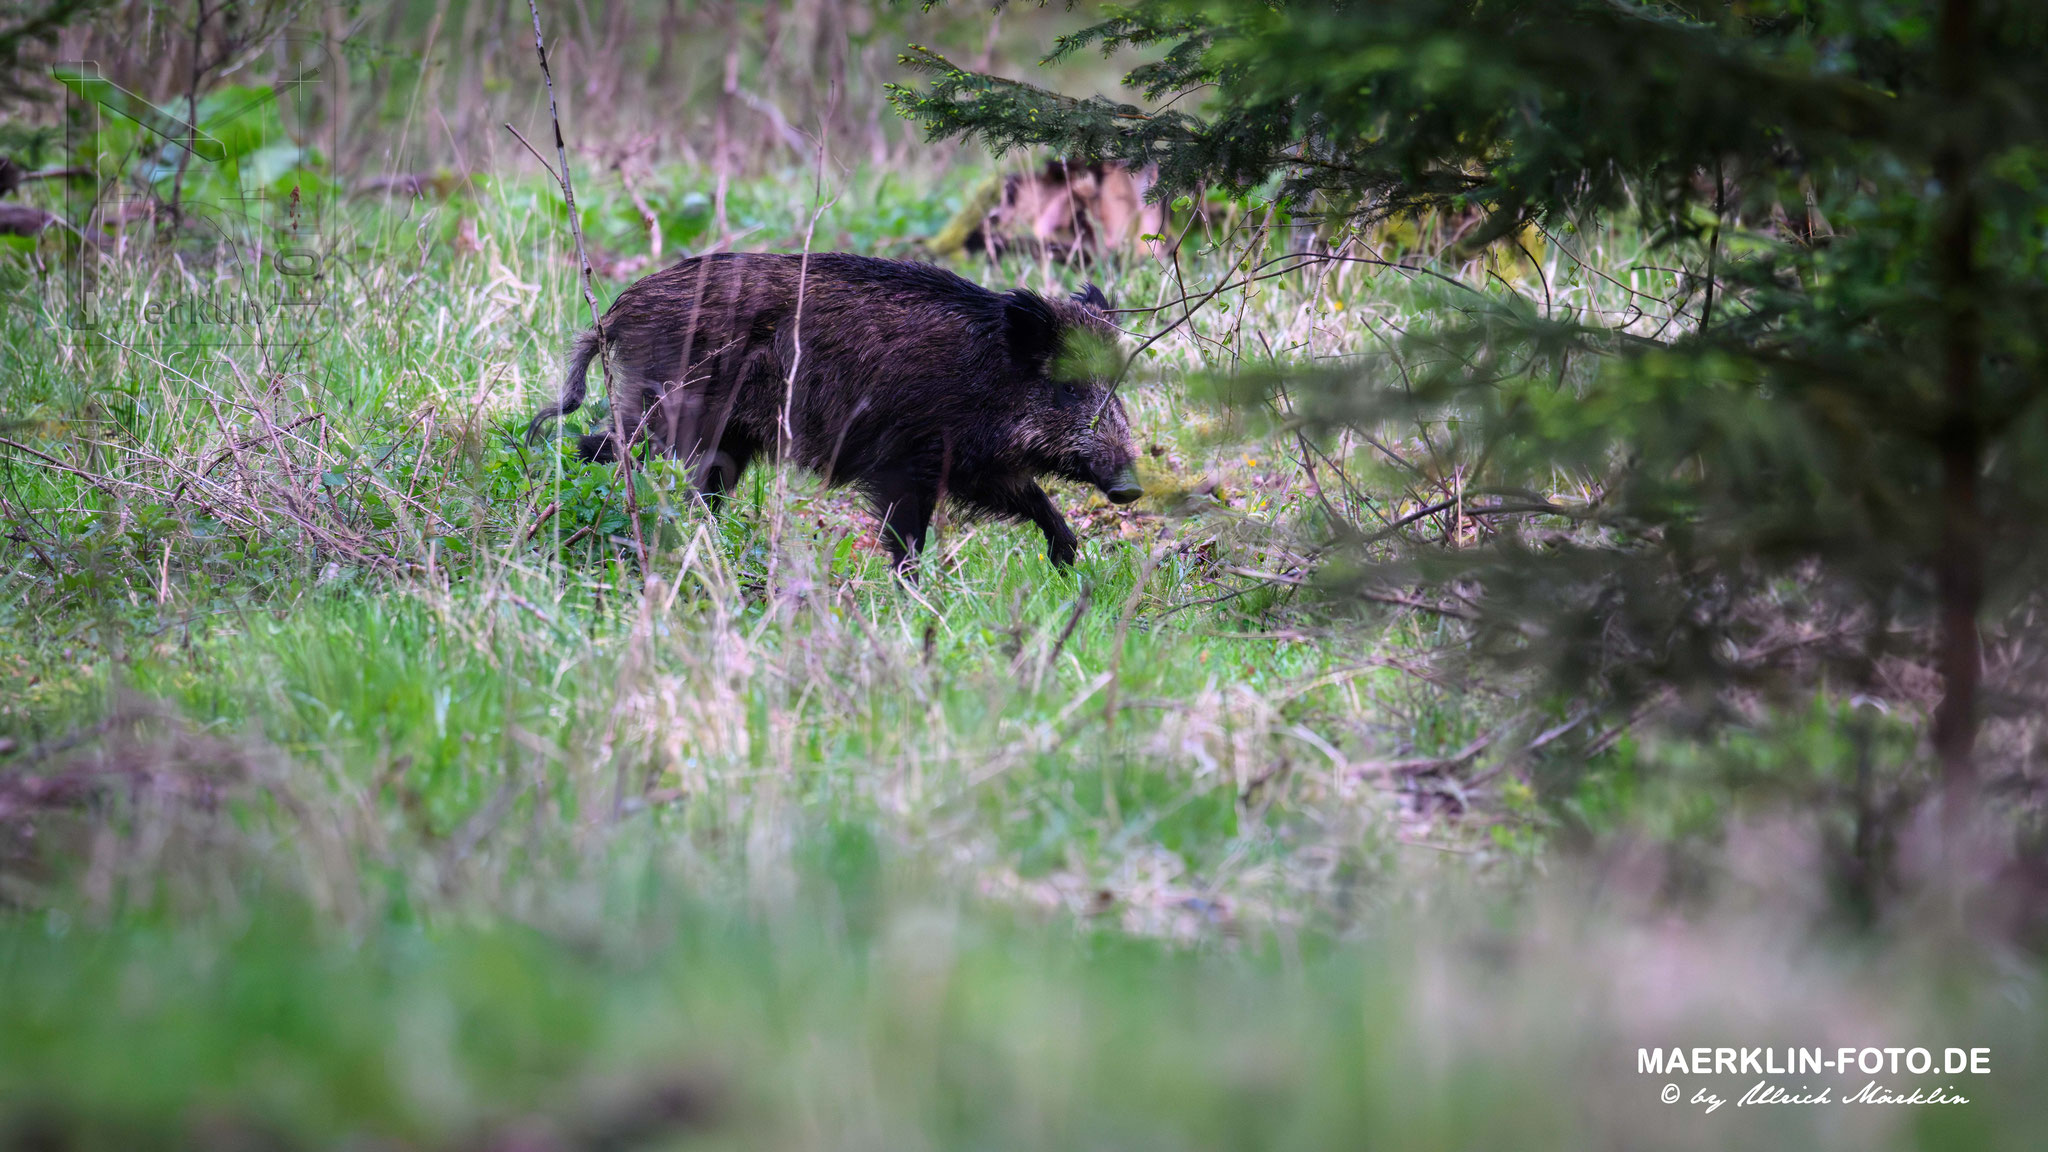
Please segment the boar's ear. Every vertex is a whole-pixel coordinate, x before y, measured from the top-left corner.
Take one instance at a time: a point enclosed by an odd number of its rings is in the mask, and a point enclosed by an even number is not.
[[[1073,294],[1073,298],[1084,307],[1101,314],[1111,309],[1110,302],[1102,291],[1093,283],[1085,283],[1081,290]]]
[[[1004,295],[1004,317],[1008,349],[1013,362],[1027,373],[1041,373],[1058,349],[1061,324],[1051,305],[1039,295],[1023,289],[1016,289]]]

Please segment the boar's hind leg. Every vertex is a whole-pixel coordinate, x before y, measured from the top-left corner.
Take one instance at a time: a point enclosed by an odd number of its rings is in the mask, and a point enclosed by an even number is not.
[[[1058,567],[1071,567],[1077,556],[1077,537],[1041,487],[1027,478],[1015,483],[998,487],[979,488],[959,494],[963,501],[983,511],[1030,521],[1042,531],[1046,539],[1047,557]]]
[[[868,476],[866,485],[870,499],[878,516],[882,521],[882,537],[897,571],[907,573],[925,544],[928,528],[936,503],[936,487],[908,470],[892,470]]]
[[[749,438],[729,433],[719,443],[717,450],[699,464],[695,484],[696,489],[714,509],[722,506],[724,500],[732,491],[760,447]]]
[[[578,453],[583,460],[594,462],[615,462],[620,449],[616,431],[623,428],[627,442],[645,447],[649,408],[658,398],[657,393],[639,376],[621,367],[610,391],[613,408],[612,416],[600,423],[596,431],[578,438]]]

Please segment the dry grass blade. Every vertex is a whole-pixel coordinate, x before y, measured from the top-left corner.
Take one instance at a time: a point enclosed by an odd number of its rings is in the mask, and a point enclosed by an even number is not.
[[[544,80],[560,169],[556,175],[567,210],[569,224],[580,268],[583,294],[598,336],[599,359],[608,380],[610,375],[610,337],[595,295],[593,270],[585,243],[575,197],[566,146],[555,96],[555,90],[536,0],[529,0],[537,56]],[[641,527],[636,487],[633,480],[633,454],[630,450],[637,429],[626,429],[615,412],[613,433],[616,443],[622,446],[618,454],[618,467],[635,557],[641,571],[647,570],[647,553]]]

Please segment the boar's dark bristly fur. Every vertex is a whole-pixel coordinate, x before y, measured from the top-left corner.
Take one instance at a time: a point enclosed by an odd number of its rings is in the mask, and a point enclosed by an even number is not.
[[[1071,299],[1048,299],[1022,289],[999,294],[934,266],[840,254],[723,254],[690,259],[640,280],[621,294],[605,316],[614,425],[658,453],[692,462],[696,488],[714,502],[729,492],[751,461],[784,455],[835,484],[856,484],[869,496],[882,522],[884,541],[901,569],[921,550],[937,501],[948,497],[971,513],[1027,519],[1043,530],[1052,562],[1069,566],[1076,556],[1076,536],[1036,481],[1046,473],[1097,487],[1118,504],[1143,495],[1132,471],[1134,452],[1123,406],[1103,380],[1088,375],[1086,344],[1112,348],[1115,332],[1104,316],[1108,301],[1092,285]],[[600,348],[594,328],[577,337],[561,402],[536,417],[528,432],[582,404],[588,365]],[[613,459],[618,448],[609,432],[582,437],[579,447],[586,459]]]

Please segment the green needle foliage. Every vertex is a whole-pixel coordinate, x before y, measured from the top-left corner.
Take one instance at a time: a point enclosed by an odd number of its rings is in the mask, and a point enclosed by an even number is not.
[[[1466,251],[1542,227],[1566,257],[1573,228],[1633,216],[1692,286],[1674,316],[1598,315],[1549,305],[1549,292],[1442,291],[1439,324],[1342,368],[1273,370],[1310,432],[1433,420],[1453,429],[1445,466],[1461,468],[1466,491],[1556,501],[1562,517],[1499,533],[1487,546],[1399,557],[1360,547],[1353,579],[1467,581],[1490,651],[1626,698],[1665,689],[1785,683],[1834,667],[1853,685],[1895,653],[1931,661],[1946,687],[1932,735],[1952,780],[1969,778],[1981,701],[1979,628],[2001,622],[2041,577],[2040,519],[2048,509],[2048,413],[2042,405],[2048,233],[2048,8],[2020,0],[1385,0],[1369,3],[1147,0],[1060,41],[1052,52],[1142,50],[1149,60],[1127,75],[1149,106],[1070,98],[962,70],[922,49],[904,58],[930,81],[894,98],[933,135],[1159,164],[1161,196],[1204,186],[1271,192],[1276,210],[1367,222],[1426,209],[1477,215]]]

